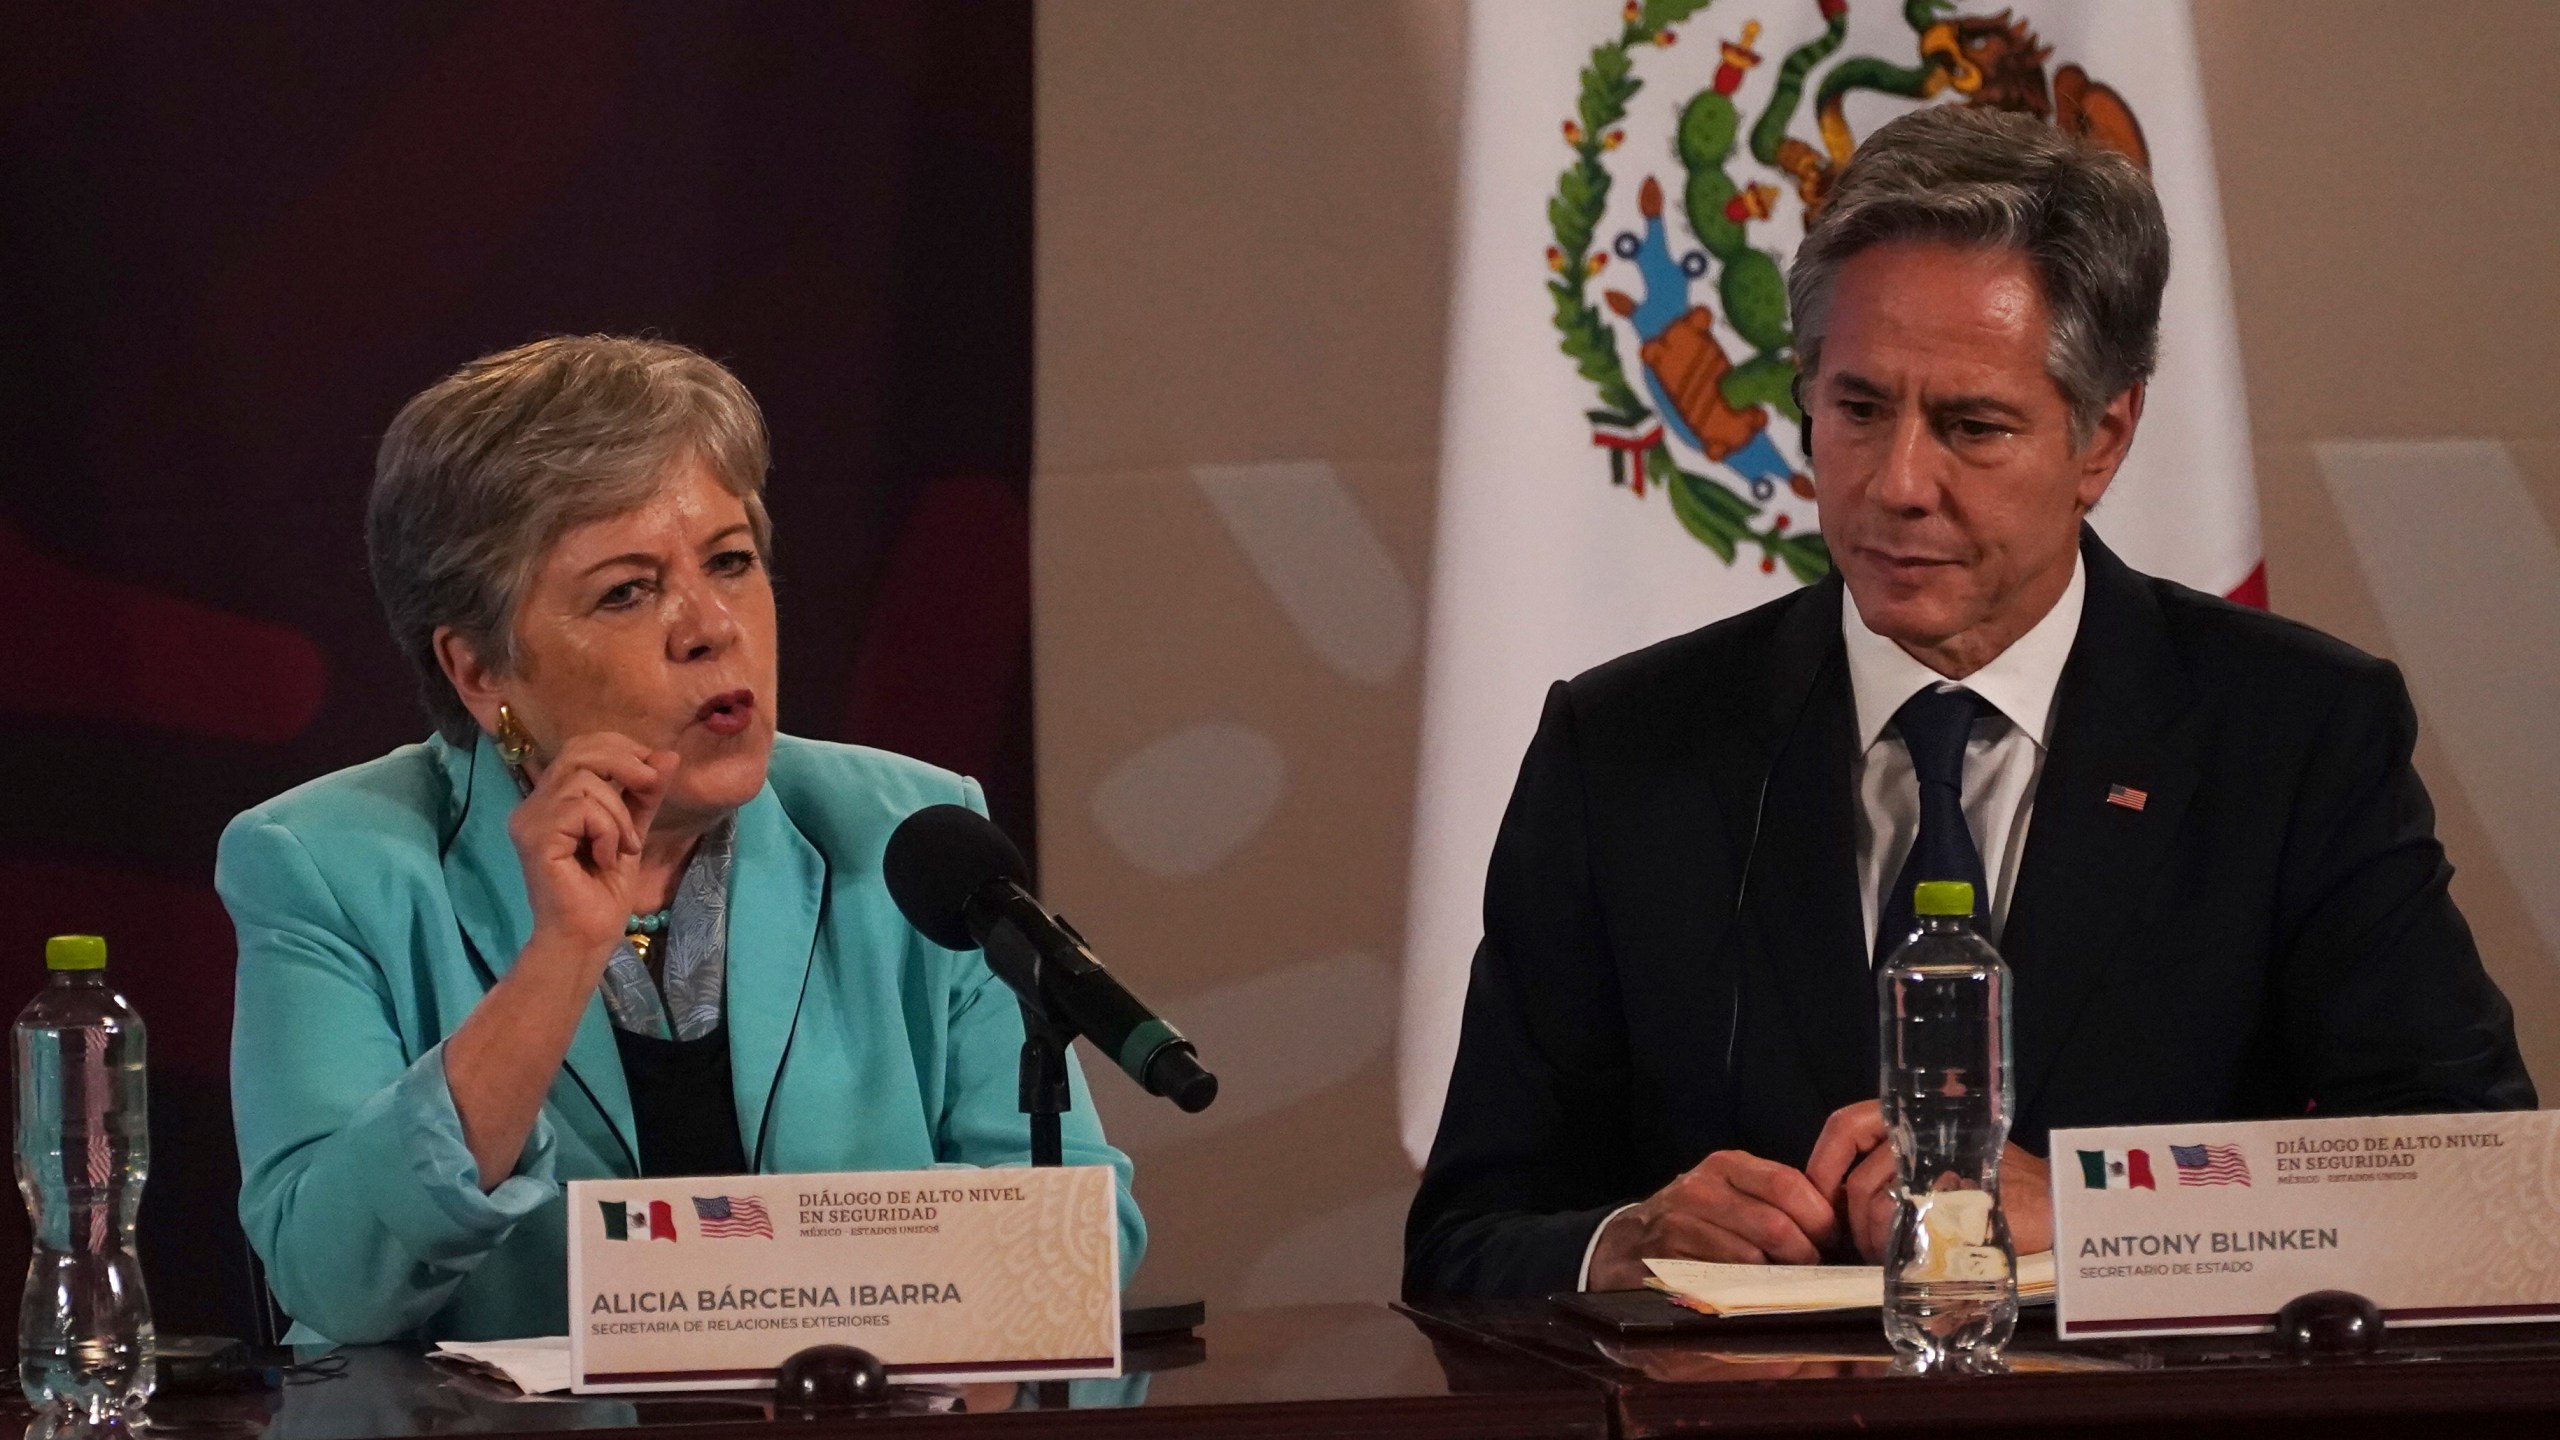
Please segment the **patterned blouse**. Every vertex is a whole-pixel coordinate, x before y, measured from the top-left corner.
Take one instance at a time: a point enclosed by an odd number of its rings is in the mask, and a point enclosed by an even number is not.
[[[727,919],[735,821],[725,821],[703,838],[679,883],[661,941],[662,979],[653,982],[648,966],[627,939],[619,944],[603,975],[602,992],[613,1024],[622,1031],[663,1040],[690,1041],[706,1035],[719,1026],[723,1012]]]

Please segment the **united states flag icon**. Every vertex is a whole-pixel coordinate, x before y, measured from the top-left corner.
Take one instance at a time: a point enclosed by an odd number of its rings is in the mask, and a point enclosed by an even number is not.
[[[774,1235],[768,1213],[760,1200],[753,1197],[692,1197],[702,1234],[710,1238],[758,1237],[772,1239]]]
[[[2119,784],[2109,785],[2106,803],[2137,812],[2144,810],[2147,806],[2148,796],[2146,791]]]
[[[2251,1177],[2245,1158],[2238,1146],[2209,1144],[2192,1146],[2171,1145],[2169,1148],[2181,1185],[2251,1185]]]

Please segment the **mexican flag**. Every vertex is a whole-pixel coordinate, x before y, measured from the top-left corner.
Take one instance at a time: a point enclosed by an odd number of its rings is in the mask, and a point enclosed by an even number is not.
[[[1795,372],[1782,275],[1806,216],[1861,136],[1913,105],[1943,102],[2027,110],[2130,155],[2154,176],[2174,235],[2161,364],[2134,451],[2092,523],[2135,568],[2260,604],[2265,590],[2240,365],[2190,16],[2182,0],[2014,0],[1998,12],[1938,0],[1471,0],[1460,167],[1458,249],[1406,945],[1400,1104],[1404,1143],[1418,1163],[1433,1137],[1454,1051],[1490,845],[1549,682],[1777,597],[1828,573],[1789,386]]]
[[[2084,1188],[2097,1190],[2156,1189],[2147,1151],[2139,1149],[2123,1151],[2076,1151],[2084,1179]]]
[[[606,1240],[658,1239],[676,1243],[679,1237],[670,1203],[663,1200],[646,1201],[646,1207],[619,1201],[599,1201]]]

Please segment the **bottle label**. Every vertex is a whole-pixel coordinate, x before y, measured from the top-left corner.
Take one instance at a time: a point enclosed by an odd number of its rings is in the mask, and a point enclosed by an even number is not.
[[[1905,1191],[1904,1202],[1916,1211],[1915,1252],[1901,1274],[1906,1283],[1996,1282],[2010,1277],[2010,1260],[2000,1247],[1989,1243],[1995,1201],[1991,1193],[1979,1190],[1950,1190],[1929,1192]]]

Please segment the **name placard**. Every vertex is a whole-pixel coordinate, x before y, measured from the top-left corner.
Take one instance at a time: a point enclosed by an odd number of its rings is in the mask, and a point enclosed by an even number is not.
[[[1105,1166],[571,1182],[568,1189],[570,1339],[573,1389],[580,1393],[771,1386],[775,1367],[798,1350],[821,1344],[851,1344],[875,1353],[893,1377],[954,1382],[1115,1376],[1121,1368],[1115,1174]]]
[[[2520,1112],[2413,1117],[2351,1118],[2053,1131],[2050,1152],[2059,1281],[2057,1328],[2065,1338],[2162,1333],[2242,1333],[2268,1329],[2277,1310],[2301,1294],[2330,1289],[2360,1293],[2376,1303],[2390,1325],[2466,1324],[2560,1318],[2560,1112]]]

